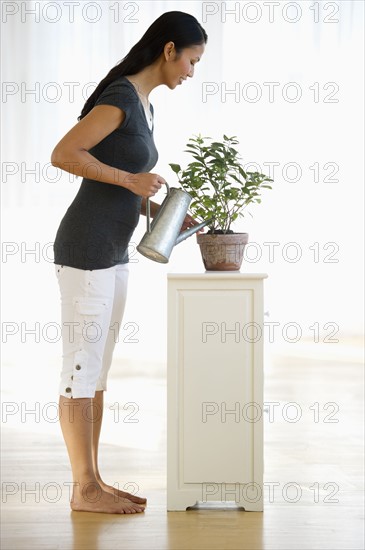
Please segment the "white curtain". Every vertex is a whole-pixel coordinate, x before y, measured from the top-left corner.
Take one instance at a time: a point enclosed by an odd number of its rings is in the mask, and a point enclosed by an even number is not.
[[[124,55],[161,13],[176,9],[194,14],[209,34],[206,52],[195,70],[195,76],[173,92],[165,87],[155,88],[150,97],[155,109],[155,139],[160,159],[154,170],[176,186],[169,162],[189,162],[183,150],[189,137],[198,133],[220,139],[224,134],[238,136],[241,156],[275,178],[272,191],[265,193],[262,203],[251,210],[253,215],[237,223],[236,230],[249,232],[251,242],[242,271],[267,272],[265,307],[274,323],[297,322],[304,336],[313,340],[313,324],[319,323],[321,343],[329,331],[327,322],[338,326],[337,337],[362,331],[362,280],[363,110],[363,1],[313,2],[203,2],[198,1],[80,2],[2,2],[2,122],[3,272],[4,278],[3,319],[16,322],[19,332],[7,338],[10,357],[30,349],[56,358],[61,346],[58,340],[53,346],[44,338],[34,343],[31,336],[21,342],[21,323],[40,323],[40,327],[59,318],[58,288],[54,279],[51,246],[59,223],[81,181],[50,166],[50,154],[55,145],[75,123],[87,96],[93,88]],[[194,237],[176,248],[167,267],[133,256],[130,294],[125,320],[138,325],[139,343],[119,346],[115,354],[163,359],[165,351],[165,274],[170,271],[204,271]],[[133,239],[137,243],[144,231],[143,217]],[[286,344],[279,331],[278,341]]]

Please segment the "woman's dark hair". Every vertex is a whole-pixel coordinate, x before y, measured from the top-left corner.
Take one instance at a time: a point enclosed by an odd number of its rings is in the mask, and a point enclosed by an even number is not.
[[[115,66],[110,71],[106,76],[98,85],[86,102],[78,119],[81,120],[94,106],[99,96],[108,85],[121,76],[132,75],[137,73],[154,62],[161,54],[167,42],[173,41],[177,55],[185,48],[206,43],[208,38],[207,34],[195,17],[189,14],[179,11],[171,11],[163,14],[155,20],[142,37],[132,48],[126,56]]]

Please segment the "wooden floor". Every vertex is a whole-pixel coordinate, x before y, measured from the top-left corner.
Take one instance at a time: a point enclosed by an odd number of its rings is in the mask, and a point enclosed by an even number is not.
[[[231,509],[194,509],[183,512],[166,512],[166,490],[165,378],[162,370],[150,369],[150,373],[136,376],[121,366],[114,366],[109,391],[101,449],[101,467],[107,482],[139,488],[138,494],[148,497],[148,507],[143,514],[125,516],[71,512],[68,506],[70,474],[68,460],[58,424],[50,421],[54,411],[45,408],[39,422],[16,420],[14,414],[5,418],[2,440],[2,550],[125,550],[188,550],[255,549],[286,550],[355,550],[364,548],[363,530],[363,427],[363,370],[357,354],[332,349],[327,353],[317,353],[313,347],[296,348],[296,356],[273,354],[265,364],[265,402],[279,402],[273,422],[269,422],[268,413],[265,422],[265,508],[263,513],[248,512]],[[135,395],[149,396],[148,407],[139,406],[139,423],[110,422],[115,395],[126,401],[136,401]],[[285,405],[295,401],[301,408],[302,417],[294,423],[285,418]],[[5,384],[3,402],[12,403],[11,388]],[[274,493],[269,493],[269,485],[277,483]],[[294,502],[296,494],[295,487],[299,487],[299,498]],[[293,409],[287,409],[288,416],[293,415]],[[317,408],[318,418],[314,417]]]

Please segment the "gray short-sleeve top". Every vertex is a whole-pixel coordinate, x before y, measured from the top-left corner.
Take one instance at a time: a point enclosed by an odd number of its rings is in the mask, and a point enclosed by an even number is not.
[[[123,187],[94,180],[84,177],[77,193],[61,221],[54,241],[54,263],[86,270],[109,268],[116,264],[129,263],[128,246],[139,219],[142,198]],[[123,76],[108,85],[98,98],[95,105],[107,104],[117,106],[125,112],[125,118],[122,124],[95,146],[89,149],[89,153],[102,162],[110,166],[133,173],[150,172],[157,162],[158,154],[154,141],[153,132],[149,127],[143,105],[133,84]],[[151,113],[155,112],[150,104]]]

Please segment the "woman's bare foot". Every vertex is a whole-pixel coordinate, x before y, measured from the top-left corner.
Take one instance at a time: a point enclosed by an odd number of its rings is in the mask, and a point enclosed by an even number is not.
[[[103,490],[113,494],[115,497],[128,499],[128,500],[137,504],[146,505],[147,503],[147,499],[142,497],[139,497],[130,493],[122,491],[112,486],[105,483],[100,479],[98,479],[98,482]]]
[[[77,483],[74,488],[73,495],[70,504],[72,511],[80,511],[104,513],[117,514],[130,514],[139,513],[144,511],[144,506],[136,503],[126,498],[121,497],[103,489],[99,483],[94,482],[90,482],[80,487]]]

